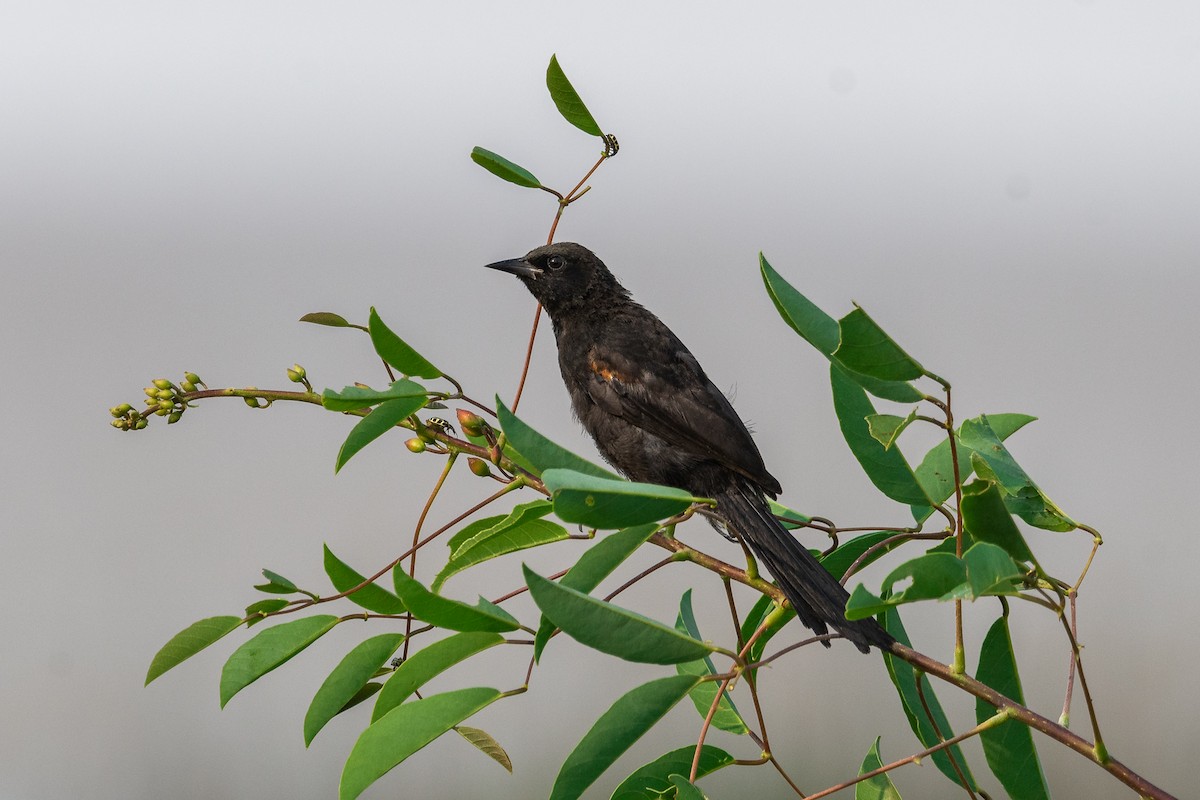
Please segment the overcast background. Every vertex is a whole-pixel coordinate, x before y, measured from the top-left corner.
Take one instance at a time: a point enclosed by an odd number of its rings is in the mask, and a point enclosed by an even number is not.
[[[847,525],[906,525],[907,510],[878,497],[844,446],[831,408],[825,362],[781,323],[757,278],[757,252],[835,317],[857,300],[926,366],[954,382],[957,416],[1016,410],[1041,418],[1009,442],[1016,457],[1066,511],[1107,537],[1081,596],[1079,629],[1110,752],[1169,790],[1192,785],[1200,717],[1192,667],[1200,656],[1194,621],[1197,357],[1200,11],[1192,2],[1096,2],[653,4],[160,3],[6,3],[0,11],[0,338],[4,366],[0,583],[7,599],[0,634],[0,798],[333,798],[341,766],[367,711],[333,721],[306,752],[300,729],[309,698],[346,649],[383,625],[342,627],[218,711],[217,679],[240,631],[143,690],[146,664],[168,637],[199,617],[240,612],[263,566],[324,592],[321,542],[366,571],[402,550],[440,463],[389,436],[333,477],[334,456],[352,421],[305,406],[253,412],[237,401],[207,401],[177,425],[125,436],[109,428],[108,407],[139,400],[148,380],[194,370],[213,386],[289,387],[283,369],[299,360],[319,388],[384,379],[362,335],[295,323],[304,312],[330,309],[362,322],[372,303],[396,330],[480,397],[512,394],[534,304],[520,284],[479,267],[544,242],[554,198],[497,181],[467,158],[476,144],[506,155],[566,191],[597,157],[597,142],[559,119],[543,83],[552,52],[621,150],[562,221],[558,238],[586,243],[688,343],[719,385],[732,389],[791,505]],[[365,797],[537,797],[548,793],[560,761],[615,697],[665,670],[619,665],[563,638],[553,642],[528,694],[496,705],[474,720],[510,750],[513,777],[454,737],[435,743],[372,788]],[[792,654],[763,679],[775,751],[807,792],[851,775],[877,734],[887,761],[918,750],[879,660],[841,646]],[[1053,620],[1022,605],[1013,611],[1028,700],[1057,718],[1068,652]],[[571,421],[548,336],[540,339],[522,415],[579,452],[595,454]],[[1060,797],[1126,797],[1123,787],[1079,757],[1038,738],[1048,774]],[[719,599],[719,582],[683,564],[628,592],[623,601],[667,621],[683,589]],[[596,786],[599,798],[636,765],[694,739],[700,719],[683,705]],[[789,797],[783,782],[766,768],[722,772],[702,784],[713,797]],[[430,688],[520,685],[526,652],[452,672]],[[1091,544],[1085,534],[1029,534],[1055,573],[1075,577]],[[519,581],[519,556],[451,581],[451,596],[498,595]],[[909,612],[919,650],[950,659],[948,608]],[[494,486],[459,474],[430,518],[439,525]],[[907,797],[961,797],[929,764],[899,774]],[[988,601],[967,609],[970,653],[998,609]],[[698,523],[682,535],[730,560],[738,553]],[[728,640],[727,611],[707,603],[700,612],[706,635]],[[583,549],[567,545],[527,559],[548,573]],[[941,689],[960,730],[968,726],[974,704]],[[976,776],[1000,798],[977,746],[968,748]],[[758,754],[748,740],[711,739],[745,758]],[[1077,692],[1075,728],[1091,736]],[[622,575],[661,556],[645,552]],[[932,438],[908,446],[914,463]]]

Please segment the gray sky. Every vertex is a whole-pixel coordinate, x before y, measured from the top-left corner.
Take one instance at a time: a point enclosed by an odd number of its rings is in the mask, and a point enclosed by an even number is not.
[[[148,379],[196,370],[213,386],[286,386],[284,368],[299,360],[320,387],[382,379],[362,336],[294,323],[305,312],[331,309],[361,322],[373,304],[393,327],[480,397],[511,396],[534,304],[517,283],[478,268],[543,242],[555,207],[549,195],[500,183],[467,159],[472,145],[498,151],[567,190],[595,159],[597,143],[559,119],[542,81],[554,51],[602,126],[623,144],[561,224],[558,238],[586,243],[687,342],[719,385],[731,387],[791,505],[851,525],[906,524],[906,510],[876,496],[839,438],[822,360],[779,321],[757,278],[757,251],[814,300],[839,317],[856,300],[928,367],[953,381],[958,415],[1020,410],[1041,419],[1010,441],[1016,457],[1065,510],[1107,536],[1080,600],[1081,636],[1109,750],[1169,790],[1189,785],[1200,716],[1186,669],[1200,654],[1184,590],[1193,583],[1200,547],[1188,524],[1200,475],[1191,410],[1197,393],[1199,168],[1200,11],[1193,4],[1096,2],[755,4],[752,11],[711,4],[457,4],[452,8],[385,3],[9,3],[0,10],[0,251],[5,433],[0,578],[11,600],[0,630],[0,798],[329,797],[362,720],[337,720],[304,752],[303,709],[329,669],[368,630],[345,626],[217,712],[218,670],[240,633],[143,690],[145,668],[156,649],[188,622],[245,606],[261,566],[323,590],[321,542],[364,570],[402,550],[439,464],[386,440],[331,474],[349,420],[312,409],[207,402],[175,426],[124,437],[108,427],[107,407],[137,399]],[[490,709],[476,721],[506,744],[518,768],[512,778],[456,740],[435,743],[365,795],[535,797],[549,790],[558,763],[616,696],[663,671],[619,665],[560,639],[525,696]],[[847,776],[879,733],[887,760],[918,750],[880,665],[844,647],[785,660],[767,678],[776,751],[809,791]],[[1030,702],[1056,718],[1067,653],[1051,621],[1020,607],[1016,638]],[[594,453],[571,421],[548,338],[541,339],[522,415],[579,452]],[[665,620],[684,588],[718,596],[710,576],[682,565],[626,595],[626,602]],[[1074,796],[1121,796],[1104,773],[1038,739],[1052,784]],[[1029,539],[1056,573],[1076,575],[1089,548],[1085,535],[1032,532]],[[766,769],[724,773],[703,785],[715,797],[788,795]],[[694,737],[698,720],[684,708],[622,763],[630,768]],[[452,595],[497,594],[517,581],[519,557],[450,582]],[[910,612],[920,650],[950,658],[946,608]],[[439,686],[519,685],[524,653],[493,675],[461,670]],[[452,483],[432,519],[446,520],[486,490],[466,474]],[[908,796],[957,797],[930,766],[901,773]],[[972,651],[996,612],[983,602],[968,609]],[[688,540],[732,559],[730,547],[697,525]],[[727,636],[724,610],[701,608],[709,636]],[[973,705],[941,692],[962,727]],[[527,558],[546,572],[562,562],[553,551]],[[1084,706],[1075,703],[1075,727],[1088,736]],[[749,742],[715,740],[749,758]]]

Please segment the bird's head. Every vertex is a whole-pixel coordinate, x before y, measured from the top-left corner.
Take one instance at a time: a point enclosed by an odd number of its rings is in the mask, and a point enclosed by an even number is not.
[[[602,261],[592,252],[579,244],[562,242],[536,248],[521,258],[488,264],[487,267],[516,275],[525,285],[551,316],[579,307],[591,305],[602,299],[628,296]]]

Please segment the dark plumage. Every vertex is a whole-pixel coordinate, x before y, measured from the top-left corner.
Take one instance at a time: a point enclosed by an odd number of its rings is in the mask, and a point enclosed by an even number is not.
[[[577,243],[558,243],[534,249],[523,258],[487,265],[518,276],[550,316],[558,347],[560,369],[577,416],[607,461],[632,480],[680,487],[696,495],[714,498],[730,529],[744,541],[774,576],[804,624],[818,633],[826,633],[830,624],[866,653],[871,645],[887,648],[894,640],[873,620],[847,621],[843,615],[848,593],[771,514],[765,496],[777,497],[782,486],[767,470],[750,433],[723,393],[715,387],[693,355],[661,320],[633,300],[598,257]]]

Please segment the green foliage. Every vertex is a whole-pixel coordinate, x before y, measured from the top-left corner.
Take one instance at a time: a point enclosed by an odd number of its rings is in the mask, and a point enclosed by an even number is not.
[[[640,664],[674,665],[676,675],[652,679],[618,698],[564,760],[551,798],[578,798],[687,695],[693,700],[696,737],[625,776],[611,797],[621,800],[702,799],[695,781],[723,767],[765,763],[766,725],[777,712],[762,696],[763,667],[810,639],[790,606],[778,604],[752,569],[742,569],[738,550],[710,537],[674,536],[692,516],[712,515],[714,502],[675,488],[626,481],[546,437],[496,397],[494,425],[476,412],[492,412],[392,330],[372,307],[366,327],[331,312],[306,314],[302,322],[365,331],[389,378],[383,390],[360,383],[316,394],[303,367],[288,368],[289,390],[210,390],[191,372],[179,384],[158,378],[145,388],[148,410],[137,413],[128,402],[110,409],[115,428],[143,430],[153,414],[174,422],[199,399],[230,395],[258,409],[287,399],[358,417],[337,454],[335,469],[396,428],[409,430],[408,450],[448,461],[423,507],[405,486],[397,494],[409,509],[422,509],[412,549],[399,548],[369,574],[390,577],[394,591],[377,584],[324,548],[322,565],[337,594],[323,597],[268,569],[256,590],[271,596],[233,605],[246,614],[202,619],[172,637],[152,659],[147,684],[243,625],[258,627],[227,657],[219,681],[220,704],[302,652],[343,620],[368,621],[372,635],[351,647],[317,690],[302,723],[306,745],[336,716],[345,714],[364,726],[343,767],[339,797],[350,800],[414,753],[452,729],[511,773],[514,764],[495,736],[461,723],[496,701],[534,688],[534,672],[556,630],[609,657]],[[882,657],[916,741],[948,780],[981,792],[959,745],[940,747],[955,732],[927,674],[971,690],[964,663],[967,646],[957,635],[954,667],[913,653],[898,607],[937,600],[960,616],[976,599],[1028,600],[1058,616],[1083,579],[1067,582],[1044,572],[1022,525],[1058,532],[1083,527],[1055,505],[1016,460],[1005,442],[1034,418],[1016,413],[979,415],[955,424],[949,383],[928,370],[858,305],[837,320],[808,299],[760,254],[758,267],[767,292],[784,322],[828,361],[834,416],[853,456],[881,495],[909,507],[916,526],[888,522],[844,528],[775,503],[790,528],[810,526],[829,533],[834,549],[816,557],[837,579],[886,558],[890,568],[878,588],[855,584],[845,611],[850,620],[876,616],[899,643]],[[991,773],[1011,798],[1038,800],[1050,797],[1026,717],[1016,719],[1024,699],[1006,614],[993,625],[980,647],[977,679],[1012,700],[1001,717],[983,700],[976,705],[976,726]],[[713,572],[726,584],[711,593],[729,606],[734,623],[701,634],[688,589],[680,601],[674,626],[590,594],[610,576],[626,585],[649,580],[674,561],[691,563],[701,592],[714,588]],[[546,190],[556,198],[555,220],[586,191],[585,182],[617,151],[616,137],[605,135],[553,57],[545,79],[555,106],[569,123],[604,140],[604,155],[567,195],[545,186],[526,168],[480,147],[470,153],[474,162],[513,185]],[[522,564],[524,583],[496,599],[469,604],[441,594],[450,579],[514,554],[551,546],[561,562],[555,581]],[[463,661],[476,658],[507,680],[512,676],[497,652],[530,647],[511,690],[441,687]],[[485,481],[487,497],[434,530],[437,494],[446,480]],[[857,800],[896,800],[900,796],[890,771],[855,784]],[[942,435],[914,469],[904,451],[911,428],[930,425]],[[641,573],[627,562],[647,542],[671,553]],[[860,776],[882,767],[877,737],[859,768]],[[518,489],[525,494],[505,512],[477,514]],[[448,551],[431,565],[429,542],[443,536]],[[707,742],[711,735],[737,744],[737,756]],[[578,556],[565,540],[598,537]],[[340,600],[346,616],[310,612]],[[446,415],[450,421],[415,416],[424,408]],[[747,611],[741,594],[762,591]],[[504,605],[527,590],[532,603]],[[373,698],[372,711],[347,712]],[[917,539],[942,540],[925,551]],[[469,470],[451,470],[464,455]],[[558,657],[579,650],[568,641]],[[512,574],[519,558],[503,563]]]
[[[700,679],[689,675],[678,675],[658,679],[637,687],[620,698],[597,721],[564,762],[551,792],[550,800],[572,800],[581,796],[613,763],[695,687]]]
[[[901,800],[901,795],[885,772],[863,781],[855,785],[855,800]],[[860,766],[859,775],[864,775],[881,768],[883,764],[879,751],[880,738],[877,737]]]
[[[682,512],[693,503],[701,500],[678,488],[596,477],[566,469],[549,469],[542,474],[542,481],[551,494],[556,515],[563,520],[603,529],[623,528],[660,520]]]
[[[531,594],[543,614],[555,625],[580,642],[600,651],[629,661],[657,664],[677,664],[704,658],[716,648],[654,620],[545,579],[525,567],[525,578]]]
[[[461,722],[497,700],[503,695],[494,689],[480,687],[449,691],[399,706],[366,728],[353,747],[343,770],[339,788],[339,800],[354,800],[369,786],[397,765]]]
[[[304,721],[305,745],[309,745],[320,730],[349,704],[398,648],[405,638],[403,634],[389,633],[375,636],[363,641],[348,653],[326,679],[311,702]]]
[[[1012,800],[1048,800],[1050,795],[1030,729],[1011,718],[997,727],[983,731],[980,735],[985,757],[990,768]],[[980,649],[977,679],[1015,701],[1024,704],[1024,697],[1008,625],[1008,615],[998,618],[986,635]],[[976,700],[976,720],[981,723],[996,712],[989,704]]]

